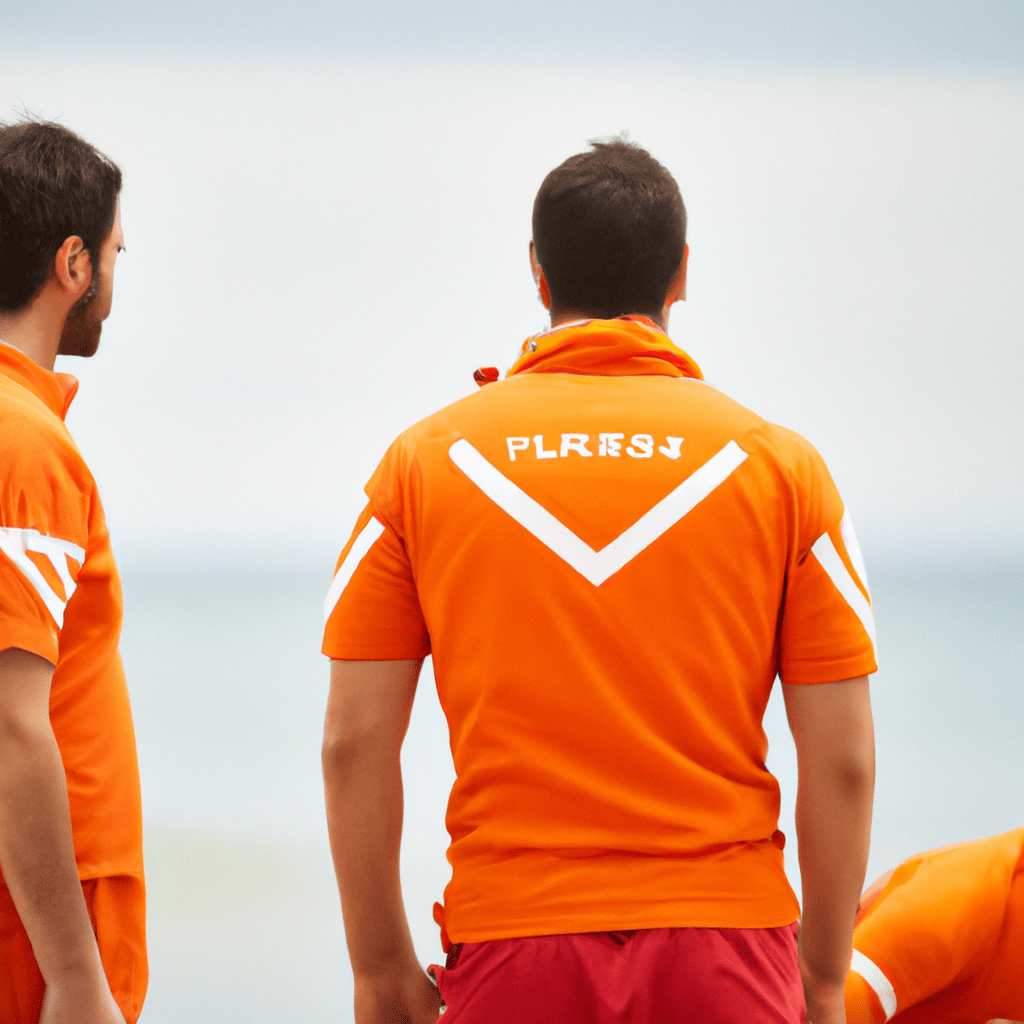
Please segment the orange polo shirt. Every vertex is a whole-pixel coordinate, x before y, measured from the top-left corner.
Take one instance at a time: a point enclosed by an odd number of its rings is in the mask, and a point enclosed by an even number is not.
[[[889,1020],[903,1024],[954,1022],[961,1024],[983,1024],[992,1019],[1024,1020],[1024,827],[1000,835],[920,854],[902,863],[855,928],[853,961],[846,988],[848,1024],[877,1024]]]
[[[696,364],[642,317],[577,323],[528,340],[510,375],[413,426],[394,442],[366,488],[370,501],[341,556],[328,600],[324,652],[333,659],[412,659],[432,653],[439,697],[448,721],[456,777],[446,813],[453,877],[445,893],[444,926],[452,942],[603,930],[680,926],[769,927],[794,922],[799,910],[783,870],[778,784],[764,765],[767,747],[761,719],[777,672],[787,682],[815,685],[875,671],[869,597],[848,514],[820,458],[807,442],[746,410],[703,381]]]
[[[0,650],[17,647],[35,654],[54,664],[49,715],[65,768],[76,857],[80,878],[143,874],[140,788],[133,725],[118,646],[123,600],[97,487],[63,421],[79,384],[72,376],[45,371],[14,347],[0,343]]]

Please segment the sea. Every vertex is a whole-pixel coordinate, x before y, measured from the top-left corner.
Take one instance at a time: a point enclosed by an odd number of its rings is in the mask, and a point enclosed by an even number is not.
[[[136,720],[145,806],[151,975],[142,1024],[292,1024],[297,1021],[352,1021],[352,985],[324,821],[319,751],[329,663],[319,652],[327,575],[200,575],[166,572],[126,576],[123,650]],[[881,670],[871,679],[878,767],[870,878],[921,850],[1024,826],[1024,566],[937,562],[885,567],[871,575]],[[406,812],[402,860],[403,893],[417,951],[424,965],[443,958],[431,910],[448,880],[444,808],[452,777],[445,722],[426,662],[403,752]],[[787,870],[799,893],[793,810],[796,787],[795,756],[777,686],[767,712],[768,764],[782,785]]]

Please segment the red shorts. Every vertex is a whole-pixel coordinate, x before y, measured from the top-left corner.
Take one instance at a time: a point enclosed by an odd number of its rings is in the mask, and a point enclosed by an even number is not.
[[[445,968],[431,967],[447,1007],[442,1024],[680,1024],[691,1021],[703,1024],[800,1024],[804,1019],[803,990],[797,962],[797,924],[773,929],[677,928],[519,938],[452,945]]]
[[[82,882],[83,893],[97,939],[98,948],[112,994],[129,1024],[134,1024],[140,1013],[148,982],[148,969],[145,940],[145,897],[143,880],[129,875],[86,880]],[[38,1024],[45,987],[28,938],[8,889],[0,884],[0,1023],[5,1024]]]

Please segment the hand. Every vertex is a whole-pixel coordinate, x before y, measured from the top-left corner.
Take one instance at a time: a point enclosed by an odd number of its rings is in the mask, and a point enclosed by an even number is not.
[[[355,1024],[436,1024],[443,1004],[439,993],[423,970],[417,965],[415,969],[397,976],[355,978]]]
[[[48,984],[45,990],[39,1024],[125,1024],[125,1019],[111,994],[105,977],[101,976]]]
[[[842,986],[827,986],[810,982],[805,976],[804,985],[807,1020],[807,1024],[846,1024],[847,1020]]]

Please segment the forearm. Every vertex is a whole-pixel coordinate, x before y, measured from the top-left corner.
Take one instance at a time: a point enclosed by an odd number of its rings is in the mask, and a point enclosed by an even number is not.
[[[402,782],[398,757],[387,758],[371,738],[324,749],[324,772],[328,827],[333,858],[341,899],[347,942],[354,975],[369,977],[408,969],[416,960],[401,894],[399,863],[403,809]]]
[[[417,961],[401,895],[399,864],[403,808],[400,751],[410,717],[421,661],[333,661],[331,667],[331,686],[326,715],[322,756],[329,832],[355,986],[354,999],[356,1024],[388,1024],[397,1020],[415,1024],[435,1024],[441,999]]]
[[[73,843],[65,775],[58,747],[48,723],[0,721],[0,865],[44,978],[48,985],[70,978],[101,979],[102,967],[78,876]]]
[[[328,825],[350,956],[355,977],[374,977],[412,969],[416,962],[401,893],[399,865],[403,810],[400,752],[409,719],[421,664],[420,660],[371,662],[333,661],[322,752]]]
[[[848,969],[852,935],[858,902],[864,880],[869,848],[873,786],[873,761],[867,751],[860,757],[824,757],[818,765],[808,766],[807,778],[800,781],[796,811],[796,819],[803,897],[800,943],[801,970],[807,983],[825,988],[842,989]]]
[[[874,743],[868,679],[862,677],[838,682],[804,686],[784,685],[783,690],[790,727],[796,744],[798,771],[796,821],[803,894],[799,947],[800,966],[810,1024],[841,1024],[845,1019],[843,987],[847,973],[857,905],[864,879],[869,845],[874,778]]]

